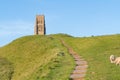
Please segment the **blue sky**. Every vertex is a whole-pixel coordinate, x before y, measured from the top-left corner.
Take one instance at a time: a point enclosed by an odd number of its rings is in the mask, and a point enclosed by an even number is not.
[[[100,35],[119,34],[120,32],[120,0],[1,0],[0,3],[0,46],[1,46],[5,45],[9,43],[13,40],[20,37],[28,35],[32,35],[34,34],[34,30],[35,18],[37,14],[44,14],[45,16],[46,22],[47,34],[65,33],[69,34],[73,36],[79,36],[79,37],[95,35],[95,36]]]

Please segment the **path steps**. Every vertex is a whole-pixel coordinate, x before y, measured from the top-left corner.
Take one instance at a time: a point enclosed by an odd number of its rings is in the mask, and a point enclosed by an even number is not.
[[[73,72],[72,72],[70,76],[70,80],[84,80],[85,74],[86,76],[87,68],[88,66],[86,61],[80,56],[70,47],[62,40],[61,39],[62,44],[67,48],[69,52],[73,57],[75,61],[76,65]]]

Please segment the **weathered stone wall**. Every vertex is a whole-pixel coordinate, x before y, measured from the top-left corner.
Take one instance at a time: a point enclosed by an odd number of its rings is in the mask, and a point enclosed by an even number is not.
[[[45,19],[44,15],[37,15],[36,17],[36,21],[34,30],[34,34],[37,35],[45,35],[46,33],[45,23]]]

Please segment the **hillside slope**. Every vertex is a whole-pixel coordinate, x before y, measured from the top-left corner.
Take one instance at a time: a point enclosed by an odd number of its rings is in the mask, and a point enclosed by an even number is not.
[[[116,56],[120,56],[120,35],[110,35],[106,36],[102,36],[90,37],[78,38],[74,38],[70,37],[64,38],[64,39],[69,46],[70,46],[80,55],[87,61],[88,61],[88,65],[89,65],[88,71],[86,76],[86,80],[120,80],[120,67],[110,63],[109,56],[112,54]]]
[[[113,54],[117,56],[120,56],[120,35],[97,36],[95,37],[86,37],[82,38],[76,37],[72,37],[68,35],[58,34],[54,35],[44,36],[29,36],[17,39],[8,45],[4,47],[0,48],[0,58],[5,60],[1,60],[6,63],[4,64],[0,64],[0,68],[2,65],[2,67],[7,66],[6,69],[5,69],[8,74],[0,80],[9,80],[11,79],[7,79],[12,75],[12,79],[11,80],[69,80],[70,73],[71,73],[75,65],[73,59],[69,54],[64,46],[61,44],[60,39],[64,40],[66,44],[67,44],[73,48],[80,56],[87,61],[89,66],[88,69],[86,77],[86,80],[120,80],[119,73],[120,75],[120,67],[110,63],[109,57],[112,53]],[[2,74],[4,73],[0,73],[0,76],[4,75]],[[2,72],[4,69],[5,68],[2,68]],[[1,71],[1,67],[0,69]]]
[[[7,60],[11,63],[12,63],[12,67],[14,70],[13,74],[11,75],[12,72],[8,75],[4,74],[5,75],[6,79],[5,78],[1,77],[0,78],[0,80],[66,80],[68,79],[72,70],[73,70],[74,64],[73,58],[69,55],[65,47],[63,47],[63,46],[59,40],[54,38],[50,36],[27,36],[18,39],[14,41],[8,45],[4,47],[0,48],[0,56],[1,58],[5,58]],[[10,79],[9,75],[13,78],[11,79]],[[3,67],[6,65],[0,65]],[[2,76],[3,74],[0,74]],[[9,70],[12,68],[8,69]]]

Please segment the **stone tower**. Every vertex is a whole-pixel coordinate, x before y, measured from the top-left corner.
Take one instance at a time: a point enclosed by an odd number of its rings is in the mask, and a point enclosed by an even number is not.
[[[45,16],[43,15],[37,15],[36,17],[36,21],[34,30],[34,34],[37,35],[45,35],[46,34],[45,21]]]

